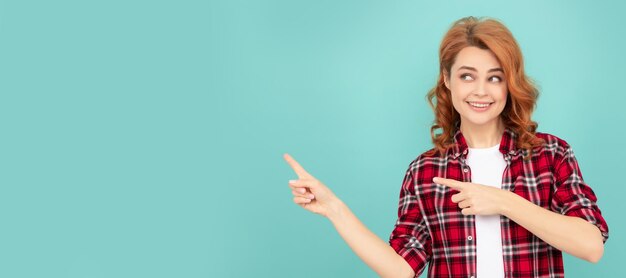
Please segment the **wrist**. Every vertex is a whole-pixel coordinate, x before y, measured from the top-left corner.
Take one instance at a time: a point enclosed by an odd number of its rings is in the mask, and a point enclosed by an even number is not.
[[[336,199],[336,201],[332,203],[329,207],[327,218],[332,222],[334,222],[339,220],[344,217],[348,208],[340,199]]]
[[[512,210],[512,206],[513,206],[517,196],[515,193],[508,191],[504,191],[503,189],[503,196],[502,201],[500,207],[500,214],[510,218],[510,214]]]

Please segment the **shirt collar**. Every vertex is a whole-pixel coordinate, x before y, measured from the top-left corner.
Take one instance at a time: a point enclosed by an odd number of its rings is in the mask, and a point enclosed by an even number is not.
[[[502,154],[506,156],[513,155],[520,150],[515,145],[517,136],[513,130],[508,127],[505,127],[505,131],[503,133],[502,138],[500,142],[499,150]],[[453,137],[454,139],[455,147],[451,148],[451,155],[456,158],[462,155],[464,159],[468,152],[468,146],[464,137],[460,129],[457,124],[457,127],[455,133]]]

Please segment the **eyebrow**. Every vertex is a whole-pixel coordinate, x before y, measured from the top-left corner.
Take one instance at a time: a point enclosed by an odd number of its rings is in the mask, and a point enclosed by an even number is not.
[[[458,70],[465,69],[473,71],[476,71],[477,73],[477,69],[473,67],[466,66],[462,66],[458,68]],[[490,69],[486,72],[494,72],[498,71],[503,73],[503,72],[502,68],[494,68]]]

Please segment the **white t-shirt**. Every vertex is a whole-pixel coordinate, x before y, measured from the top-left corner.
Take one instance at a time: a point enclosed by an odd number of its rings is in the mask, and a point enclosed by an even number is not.
[[[476,215],[475,220],[477,257],[477,278],[481,278],[504,277],[504,273],[500,219],[500,215]],[[503,173],[507,165],[502,154],[499,150],[500,144],[487,148],[469,148],[467,162],[471,170],[471,177],[472,183],[474,183],[501,188]]]

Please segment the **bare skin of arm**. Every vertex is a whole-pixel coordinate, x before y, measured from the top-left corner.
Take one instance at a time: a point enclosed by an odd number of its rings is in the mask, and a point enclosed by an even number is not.
[[[356,254],[360,258],[373,270],[381,277],[414,277],[415,273],[408,263],[388,244],[368,229],[340,199],[335,196],[329,188],[311,175],[294,159],[289,155],[285,153],[284,158],[293,169],[299,178],[298,180],[290,181],[289,186],[292,190],[294,197],[294,202],[303,208],[317,214],[319,214],[329,219],[340,235],[348,245]]]

